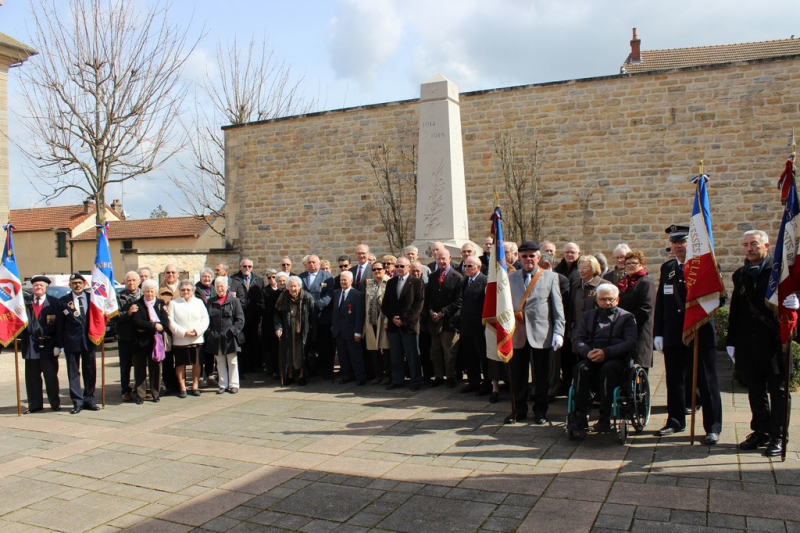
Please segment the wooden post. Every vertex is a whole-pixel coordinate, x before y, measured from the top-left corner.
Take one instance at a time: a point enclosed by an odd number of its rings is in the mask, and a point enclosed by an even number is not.
[[[19,363],[18,358],[19,354],[18,339],[15,339],[14,342],[15,365],[16,385],[16,392],[17,400],[18,416],[22,416],[21,398],[20,383]]]
[[[697,377],[699,350],[699,331],[693,341],[694,346],[693,351],[693,374],[691,394],[692,398],[690,421],[690,445],[694,445],[695,435],[696,403]]]
[[[104,409],[106,405],[105,377],[105,348],[104,337],[101,341],[101,385],[102,389],[101,391],[102,405]]]

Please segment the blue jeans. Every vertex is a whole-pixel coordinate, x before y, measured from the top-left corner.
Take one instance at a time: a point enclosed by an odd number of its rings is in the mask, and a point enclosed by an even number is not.
[[[410,381],[410,385],[420,385],[422,381],[420,355],[418,343],[418,335],[400,330],[388,333],[390,347],[391,369],[391,374],[392,384],[399,385],[404,385],[404,354],[408,362]]]

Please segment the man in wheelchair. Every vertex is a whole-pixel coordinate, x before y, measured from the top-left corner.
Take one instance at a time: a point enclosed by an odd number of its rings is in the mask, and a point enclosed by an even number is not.
[[[588,418],[590,407],[590,394],[593,387],[597,392],[600,404],[600,416],[593,429],[598,432],[607,432],[611,430],[610,420],[614,391],[628,366],[628,361],[637,346],[637,332],[635,319],[632,314],[617,307],[619,299],[619,290],[614,284],[598,285],[596,296],[597,308],[584,312],[577,325],[577,331],[572,349],[578,354],[579,360],[573,369],[573,384],[574,410],[570,414],[568,429],[575,432],[585,432],[588,428]]]

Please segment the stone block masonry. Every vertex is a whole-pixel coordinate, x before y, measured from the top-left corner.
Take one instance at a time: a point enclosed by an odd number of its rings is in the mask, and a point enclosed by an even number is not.
[[[653,270],[663,259],[667,239],[662,230],[671,223],[688,223],[694,191],[691,182],[702,153],[710,179],[709,190],[717,255],[726,278],[741,263],[740,236],[748,228],[764,229],[775,242],[782,212],[776,184],[789,152],[792,127],[800,128],[800,56],[784,59],[751,61],[721,66],[576,80],[467,93],[460,96],[469,230],[472,239],[480,242],[488,232],[494,187],[503,191],[493,140],[503,134],[532,138],[537,134],[543,163],[544,211],[542,236],[562,247],[569,239],[578,242],[586,253],[609,252],[620,241],[646,252]],[[357,243],[366,241],[378,255],[389,248],[374,205],[380,196],[366,158],[370,148],[383,141],[398,146],[416,145],[419,101],[411,100],[306,115],[225,128],[228,243],[254,259],[257,271],[277,264],[283,254],[297,259],[312,251],[332,260],[340,253],[352,253]]]

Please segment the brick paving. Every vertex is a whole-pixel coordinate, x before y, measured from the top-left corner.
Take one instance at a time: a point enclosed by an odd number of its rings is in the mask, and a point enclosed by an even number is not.
[[[613,435],[591,435],[571,442],[564,433],[565,400],[552,404],[548,426],[502,425],[510,406],[443,388],[387,392],[383,387],[340,385],[313,379],[308,387],[279,389],[272,380],[247,379],[238,395],[217,395],[210,389],[199,398],[165,397],[160,403],[124,404],[119,400],[115,351],[107,353],[107,409],[72,416],[65,410],[17,417],[12,354],[3,353],[0,365],[0,531],[184,532],[189,531],[421,532],[698,531],[800,531],[800,445],[791,441],[786,463],[753,453],[739,453],[734,445],[749,432],[749,412],[745,390],[732,382],[729,362],[723,354],[719,360],[724,409],[724,429],[718,446],[688,445],[688,432],[660,440],[652,433],[664,423],[666,395],[660,355],[651,374],[654,410],[649,427],[622,447]],[[61,366],[62,401],[69,405],[65,367]],[[792,432],[800,430],[795,407]],[[702,423],[698,418],[698,437],[703,438]]]

